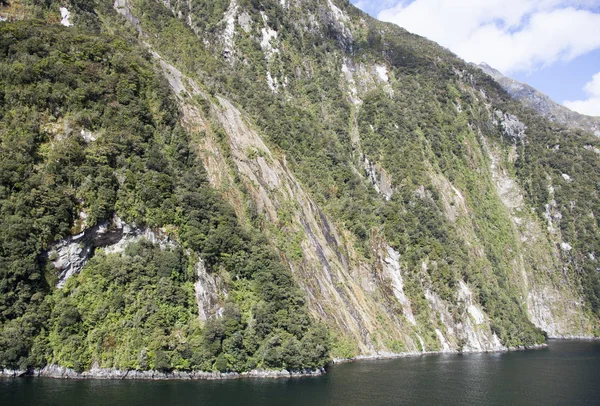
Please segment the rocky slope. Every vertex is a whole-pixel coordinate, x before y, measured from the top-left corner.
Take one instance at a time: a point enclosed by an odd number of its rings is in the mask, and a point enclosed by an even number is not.
[[[141,138],[121,147],[121,155],[113,158],[110,120],[80,121],[81,108],[43,125],[53,129],[41,150],[65,151],[65,143],[76,137],[84,155],[101,162],[106,153],[114,198],[105,204],[90,192],[90,177],[78,176],[65,183],[74,194],[61,230],[48,234],[33,248],[44,267],[39,270],[52,287],[16,279],[14,292],[38,292],[52,324],[34,324],[31,341],[14,357],[9,338],[26,325],[26,313],[4,313],[0,346],[6,368],[41,367],[47,363],[83,370],[91,368],[244,371],[258,368],[299,370],[320,368],[328,358],[377,357],[400,353],[497,351],[543,343],[546,337],[591,337],[599,335],[597,211],[600,207],[597,139],[588,134],[574,133],[526,110],[507,96],[495,81],[436,45],[392,25],[377,22],[344,1],[191,1],[117,0],[82,9],[73,2],[58,2],[44,12],[51,21],[65,5],[75,26],[60,27],[61,33],[85,32],[88,20],[120,50],[122,40],[144,55],[131,72],[117,63],[119,55],[94,62],[129,78],[113,88],[118,109],[128,105],[127,89],[134,89],[140,100],[149,99],[145,126],[131,127]],[[62,186],[64,182],[39,164],[31,168]],[[172,104],[174,121],[160,122],[161,110]],[[77,174],[86,166],[84,158],[67,162]],[[155,308],[171,323],[156,325]],[[116,303],[105,308],[97,303],[98,296]],[[158,78],[134,78],[153,69]],[[72,343],[83,343],[81,351],[66,351]],[[127,327],[120,336],[113,326],[118,322]],[[133,286],[148,294],[135,299]],[[18,55],[16,44],[6,52]],[[139,337],[143,330],[153,339]],[[330,333],[327,340],[319,325]]]
[[[548,96],[526,84],[518,82],[505,76],[485,63],[476,66],[492,77],[498,83],[514,98],[520,101],[526,106],[538,112],[545,117],[552,121],[574,129],[581,129],[600,137],[600,118],[580,114],[569,109],[551,100]]]

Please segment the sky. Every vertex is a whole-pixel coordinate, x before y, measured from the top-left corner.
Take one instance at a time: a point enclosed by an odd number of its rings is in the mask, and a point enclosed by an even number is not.
[[[555,101],[583,114],[600,116],[600,0],[350,0],[353,4],[380,20],[395,23],[411,32],[424,36],[447,48],[468,62],[485,62],[507,76],[530,85],[548,95]]]

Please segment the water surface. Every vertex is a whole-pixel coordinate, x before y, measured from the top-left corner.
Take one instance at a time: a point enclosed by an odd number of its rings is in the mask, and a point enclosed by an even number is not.
[[[453,355],[432,355],[391,360],[363,361],[331,367],[325,376],[294,379],[259,379],[215,381],[81,381],[38,378],[0,379],[0,404],[13,405],[161,405],[356,405],[600,405],[600,342],[570,341],[552,341],[547,349],[508,353]]]

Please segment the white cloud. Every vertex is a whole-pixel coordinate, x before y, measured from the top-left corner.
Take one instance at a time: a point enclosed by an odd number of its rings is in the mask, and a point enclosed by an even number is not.
[[[433,40],[448,48],[467,61],[487,63],[506,74],[519,71],[532,71],[559,61],[569,61],[581,55],[600,48],[600,12],[598,8],[598,0],[415,0],[411,2],[396,0],[396,5],[381,11],[378,16],[379,19],[396,23],[410,31]],[[370,0],[361,0],[356,4],[365,6]]]
[[[600,97],[600,71],[593,76],[591,81],[587,83],[584,87],[584,90],[588,93],[595,96]]]
[[[600,71],[593,76],[591,81],[584,86],[584,90],[589,97],[588,99],[575,101],[564,101],[564,105],[568,108],[583,114],[595,116],[600,116]]]

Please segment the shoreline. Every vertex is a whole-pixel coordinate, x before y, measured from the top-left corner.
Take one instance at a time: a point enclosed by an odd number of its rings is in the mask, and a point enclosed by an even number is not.
[[[221,380],[244,379],[272,379],[314,377],[318,377],[328,373],[324,367],[316,370],[289,371],[284,369],[280,370],[266,370],[258,369],[240,373],[236,372],[175,371],[171,372],[127,370],[126,371],[109,368],[95,368],[79,373],[72,369],[54,365],[50,365],[41,369],[27,370],[0,370],[0,378],[38,378],[88,380]],[[361,361],[367,361],[386,360],[434,355],[480,354],[503,353],[517,351],[535,350],[548,348],[548,343],[547,343],[482,351],[437,351],[396,353],[384,352],[366,355],[361,355],[350,358],[333,358],[329,366]],[[600,341],[600,337],[582,336],[583,337],[571,336],[570,337],[548,338],[548,341]]]
[[[600,337],[592,336],[562,336],[558,337],[548,337],[548,341],[600,341]]]
[[[547,348],[549,344],[545,343],[527,346],[511,347],[504,347],[500,349],[496,349],[479,351],[460,351],[458,350],[442,351],[410,352],[398,353],[392,353],[384,352],[367,355],[361,355],[350,358],[334,358],[331,365],[335,365],[359,361],[371,361],[418,357],[422,356],[435,355],[482,354],[503,353],[517,351],[535,350]],[[573,338],[573,340],[578,340],[577,338]],[[562,340],[560,339],[551,339],[554,340]]]
[[[133,370],[121,370],[109,368],[95,368],[79,373],[72,369],[63,367],[56,365],[50,365],[41,369],[27,370],[0,370],[0,378],[39,378],[85,380],[216,380],[249,379],[255,378],[266,379],[313,377],[320,376],[326,373],[324,368],[314,370],[288,371],[284,369],[280,370],[266,370],[258,369],[240,373],[234,372],[177,371],[167,372],[152,370],[145,371]]]

